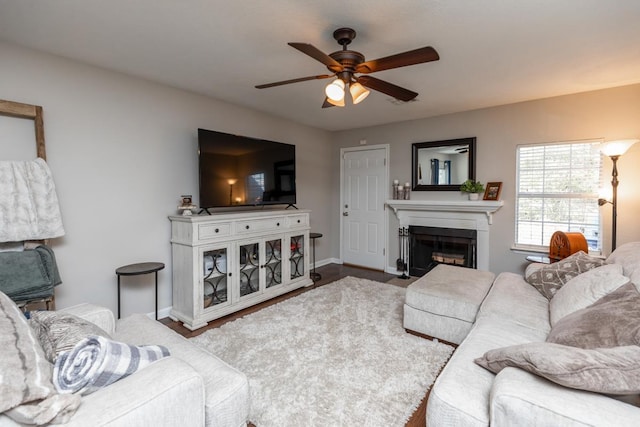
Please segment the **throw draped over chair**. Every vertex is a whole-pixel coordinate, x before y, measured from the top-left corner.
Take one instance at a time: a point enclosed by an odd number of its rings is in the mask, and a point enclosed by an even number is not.
[[[8,101],[0,100],[0,115],[34,121],[37,159],[30,161],[15,161],[3,158],[0,162],[0,176],[2,180],[0,191],[0,290],[6,294],[21,306],[35,302],[45,302],[47,309],[54,309],[54,286],[61,283],[53,251],[47,245],[48,239],[64,235],[57,197],[51,174],[46,161],[42,107],[38,106]]]

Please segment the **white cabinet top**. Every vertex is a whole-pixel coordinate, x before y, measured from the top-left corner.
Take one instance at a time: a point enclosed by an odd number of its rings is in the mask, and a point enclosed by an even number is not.
[[[169,216],[169,220],[180,222],[195,223],[217,221],[233,221],[245,219],[254,219],[259,218],[296,215],[305,214],[309,214],[311,210],[287,209],[267,209],[263,210],[229,211],[212,213],[211,215],[205,214],[193,215],[189,216],[175,215]]]

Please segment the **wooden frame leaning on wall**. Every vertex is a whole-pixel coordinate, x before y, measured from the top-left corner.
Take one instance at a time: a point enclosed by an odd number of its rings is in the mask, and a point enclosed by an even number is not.
[[[43,115],[43,108],[39,106],[4,100],[0,100],[0,115],[34,120],[37,158],[39,157],[46,161],[46,151],[44,134]]]

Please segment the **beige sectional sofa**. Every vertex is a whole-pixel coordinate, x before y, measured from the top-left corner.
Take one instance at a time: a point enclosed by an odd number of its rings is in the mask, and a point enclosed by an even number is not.
[[[249,385],[245,375],[208,352],[196,346],[183,337],[161,324],[143,315],[133,315],[116,322],[113,313],[105,308],[89,304],[83,304],[59,311],[73,314],[97,325],[109,334],[113,340],[135,345],[155,344],[166,346],[172,355],[155,362],[131,375],[93,393],[82,397],[78,409],[64,426],[161,426],[165,425],[227,427],[239,427],[246,426],[249,410]],[[4,414],[0,414],[0,426],[13,426],[20,425]]]
[[[459,346],[433,386],[427,405],[427,423],[428,427],[449,426],[634,426],[640,425],[639,395],[635,394],[613,396],[566,387],[517,367],[507,367],[495,374],[475,363],[476,359],[483,357],[488,351],[528,343],[534,348],[540,343],[542,349],[552,328],[550,320],[550,301],[520,275],[511,273],[500,273],[496,279],[481,306],[471,331]],[[605,262],[622,265],[622,272],[636,287],[640,289],[640,241],[620,246]],[[640,363],[636,363],[629,372],[630,382],[637,387]],[[586,307],[591,301],[571,302]]]

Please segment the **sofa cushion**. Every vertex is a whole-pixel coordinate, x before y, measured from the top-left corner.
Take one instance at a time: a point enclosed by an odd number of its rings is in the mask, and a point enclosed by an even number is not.
[[[444,264],[440,264],[419,279],[408,286],[406,296],[406,304],[414,308],[434,314],[445,316],[471,323],[475,321],[479,307],[491,287],[495,274],[491,272]]]
[[[565,316],[592,304],[604,296],[617,289],[621,286],[629,282],[629,279],[622,274],[623,269],[622,266],[615,264],[609,264],[590,270],[571,279],[557,291],[551,300],[549,305],[550,313],[550,321],[552,326]]]
[[[563,386],[588,391],[610,394],[622,395],[640,393],[640,366],[637,362],[640,358],[640,347],[636,345],[611,348],[583,349],[552,343],[528,343],[488,351],[481,357],[475,360],[476,363],[497,374],[506,367],[516,367],[548,379]]]
[[[555,343],[588,349],[597,348],[607,348],[619,346],[640,345],[640,294],[633,283],[628,283],[600,299],[591,305],[566,316],[558,321],[552,328],[547,338],[547,342]]]
[[[29,324],[35,332],[47,358],[53,364],[60,353],[73,349],[76,344],[89,336],[100,336],[106,338],[110,338],[109,334],[96,325],[80,318],[72,314],[52,311],[35,311],[30,313],[30,317]]]
[[[550,329],[549,318],[549,301],[533,287],[525,281],[522,275],[508,272],[503,272],[498,275],[480,308],[477,319],[491,318],[498,325],[509,321],[541,332],[543,336],[542,341],[546,337]]]
[[[66,422],[73,414],[80,403],[80,397],[71,395],[57,395],[52,384],[52,367],[45,357],[40,345],[23,314],[9,297],[0,291],[0,413],[4,413],[19,423],[44,424],[54,420],[58,422]]]
[[[207,351],[191,343],[185,338],[160,323],[140,314],[134,314],[118,321],[114,339],[131,344],[140,345],[151,343],[162,345],[168,348],[172,356],[181,359],[194,368],[203,378],[205,386],[205,409],[207,426],[238,426],[246,424],[249,411],[249,384],[245,374],[230,366]]]
[[[429,395],[427,417],[427,426],[439,425],[487,426],[489,422],[490,393],[494,378],[493,374],[473,363],[474,359],[491,349],[534,341],[544,341],[548,331],[534,328],[496,316],[485,316],[477,319],[470,333],[456,350],[438,377]],[[512,283],[513,287],[526,287],[542,300],[547,300],[521,279],[521,281]],[[539,316],[546,316],[547,306],[539,308]]]
[[[590,256],[583,251],[579,251],[557,262],[542,267],[532,272],[530,275],[526,276],[526,280],[548,299],[552,298],[559,288],[561,288],[566,282],[580,274],[604,264],[605,260]]]
[[[640,285],[640,242],[631,242],[622,245],[615,249],[606,260],[607,263],[613,263],[621,265],[623,268],[623,274],[631,279],[631,281],[637,285]]]
[[[518,426],[522,425],[537,426],[586,427],[601,426],[638,427],[639,415],[637,402],[622,401],[623,396],[613,396],[573,389],[551,382],[546,379],[517,368],[504,368],[495,378],[491,394],[490,426]]]

